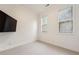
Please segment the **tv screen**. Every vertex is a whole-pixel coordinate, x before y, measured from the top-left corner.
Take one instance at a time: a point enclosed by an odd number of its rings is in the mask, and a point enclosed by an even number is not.
[[[16,30],[17,20],[16,20],[2,11],[0,9],[0,32],[15,32]]]

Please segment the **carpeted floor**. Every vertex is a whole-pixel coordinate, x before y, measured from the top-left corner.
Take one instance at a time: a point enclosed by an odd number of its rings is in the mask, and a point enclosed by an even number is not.
[[[33,43],[23,45],[15,48],[11,49],[1,52],[0,51],[0,55],[71,55],[78,54],[78,53],[67,50],[61,48],[51,45],[41,42],[37,41],[35,42],[31,42]]]

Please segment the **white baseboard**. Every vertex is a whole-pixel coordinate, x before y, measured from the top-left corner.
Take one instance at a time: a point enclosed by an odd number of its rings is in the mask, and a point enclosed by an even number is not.
[[[61,48],[67,50],[71,51],[78,54],[79,56],[79,52],[77,51],[72,50],[64,47],[59,46],[50,42],[51,41],[40,40],[36,40],[38,41],[51,45]]]

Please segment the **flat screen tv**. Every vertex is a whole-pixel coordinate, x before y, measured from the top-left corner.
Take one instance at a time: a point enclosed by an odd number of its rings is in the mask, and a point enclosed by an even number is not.
[[[16,20],[2,11],[0,9],[0,32],[16,32],[16,30],[17,20]]]

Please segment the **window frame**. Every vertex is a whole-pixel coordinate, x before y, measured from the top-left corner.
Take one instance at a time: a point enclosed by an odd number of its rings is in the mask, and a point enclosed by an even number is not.
[[[47,32],[48,26],[48,16],[42,16],[41,19],[41,32]],[[45,22],[44,23],[44,21],[45,21]]]
[[[62,33],[72,33],[73,32],[73,6],[65,8],[64,9],[59,11],[58,19],[59,21],[59,32]],[[71,22],[72,27],[71,28],[72,30],[70,32],[66,32],[69,30],[63,32],[62,30],[61,32],[61,25],[63,22],[63,24],[68,22]],[[70,11],[69,16],[68,15],[68,11]],[[63,15],[64,15],[64,16],[63,17]],[[68,16],[68,17],[67,18],[67,16]]]

